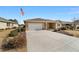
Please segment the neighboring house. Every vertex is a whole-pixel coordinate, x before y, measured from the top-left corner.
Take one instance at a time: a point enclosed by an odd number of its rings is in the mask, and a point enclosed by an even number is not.
[[[33,19],[29,19],[24,21],[26,28],[26,30],[42,30],[55,29],[61,28],[61,23],[58,21],[51,20],[47,19],[37,18]]]
[[[72,22],[65,21],[61,21],[62,27],[63,27],[67,29],[72,29],[73,24],[72,23]]]
[[[74,28],[75,30],[79,30],[79,20],[75,20],[73,23]]]
[[[64,28],[74,30],[72,29],[76,30],[79,30],[79,20],[75,20],[74,22],[63,21],[59,21],[61,24],[61,29],[63,27]]]
[[[7,21],[7,28],[17,28],[18,26],[18,24],[14,22],[11,21]]]
[[[0,29],[5,29],[9,28],[18,27],[18,24],[14,23],[16,22],[8,21],[8,20],[1,17],[0,18]]]
[[[7,22],[0,21],[0,29],[6,29],[7,28],[6,23]]]

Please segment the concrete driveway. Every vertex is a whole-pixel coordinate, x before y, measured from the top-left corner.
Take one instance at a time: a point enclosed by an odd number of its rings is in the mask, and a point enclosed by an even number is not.
[[[53,51],[64,52],[62,51],[67,52],[74,52],[79,51],[79,38],[69,36],[62,34],[54,32],[43,30],[41,31],[30,31],[26,32],[27,36],[27,51],[30,52],[55,52]]]

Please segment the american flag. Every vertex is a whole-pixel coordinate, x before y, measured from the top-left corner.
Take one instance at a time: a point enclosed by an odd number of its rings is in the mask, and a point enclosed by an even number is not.
[[[20,8],[21,13],[19,13],[23,16],[24,16],[24,12],[22,8]]]

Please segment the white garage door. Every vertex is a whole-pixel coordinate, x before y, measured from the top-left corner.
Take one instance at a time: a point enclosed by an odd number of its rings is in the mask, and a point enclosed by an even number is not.
[[[29,23],[28,25],[28,29],[31,30],[41,30],[42,28],[42,23]]]

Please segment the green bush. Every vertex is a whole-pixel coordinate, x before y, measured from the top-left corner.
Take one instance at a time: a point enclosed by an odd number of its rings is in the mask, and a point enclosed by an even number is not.
[[[9,37],[14,37],[15,36],[20,32],[24,32],[25,30],[25,26],[21,27],[20,27],[10,32]]]
[[[25,26],[21,27],[18,28],[18,32],[24,32],[25,30]]]
[[[17,35],[18,33],[18,29],[11,31],[9,35],[9,37],[13,37]]]

